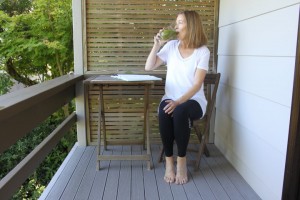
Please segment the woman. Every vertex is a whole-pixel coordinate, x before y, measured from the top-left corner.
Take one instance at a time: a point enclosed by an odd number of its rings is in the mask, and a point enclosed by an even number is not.
[[[198,13],[194,11],[185,11],[177,14],[176,24],[175,28],[177,33],[177,40],[163,41],[160,36],[161,30],[154,38],[154,45],[147,59],[145,67],[145,71],[153,70],[166,63],[167,69],[165,92],[159,107],[159,126],[162,142],[165,150],[166,160],[166,169],[164,179],[167,183],[185,184],[188,180],[187,171],[186,153],[190,135],[190,124],[191,120],[201,118],[205,112],[207,103],[202,86],[208,67],[210,52],[206,46],[207,40],[202,25],[201,19]],[[175,172],[173,153],[173,144],[175,140],[178,151],[176,173]]]

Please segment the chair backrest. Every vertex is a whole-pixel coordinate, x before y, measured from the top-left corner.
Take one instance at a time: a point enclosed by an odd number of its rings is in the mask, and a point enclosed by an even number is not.
[[[205,115],[210,118],[215,104],[217,91],[218,90],[219,82],[221,74],[219,73],[214,73],[212,74],[207,74],[204,81],[204,86],[206,90],[206,97],[208,102],[207,106],[206,113]],[[210,120],[209,118],[208,120]]]
[[[209,131],[211,118],[215,104],[216,100],[216,96],[219,84],[219,82],[221,74],[219,73],[212,73],[210,74],[206,74],[206,76],[204,82],[204,88],[206,96],[208,102],[206,111],[205,115],[202,119],[194,120],[194,126],[202,126],[201,134],[205,134],[207,137],[205,138],[208,138]],[[199,127],[198,130],[200,130]]]

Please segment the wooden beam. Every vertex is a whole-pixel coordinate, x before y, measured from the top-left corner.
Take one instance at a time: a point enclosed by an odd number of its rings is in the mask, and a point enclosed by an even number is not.
[[[49,116],[63,106],[75,98],[75,88],[76,82],[80,80],[84,76],[76,76],[68,77],[64,76],[41,84],[24,89],[8,95],[4,95],[4,97],[0,97],[0,105],[4,107],[0,111],[0,137],[3,138],[0,142],[0,154],[25,135],[43,121]]]
[[[19,114],[20,111],[27,109],[36,105],[36,104],[46,100],[56,94],[69,87],[75,85],[79,81],[83,80],[83,75],[65,75],[60,77],[32,86],[4,95],[0,96],[0,107],[2,108],[0,111],[0,121],[7,118],[11,117],[11,116]]]

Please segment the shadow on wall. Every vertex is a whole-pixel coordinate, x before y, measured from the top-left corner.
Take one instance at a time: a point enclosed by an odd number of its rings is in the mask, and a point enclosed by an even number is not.
[[[221,74],[220,87],[218,92],[218,96],[220,96],[216,99],[220,101],[216,104],[219,105],[219,109],[226,115],[226,119],[222,119],[221,129],[223,133],[219,134],[223,137],[222,139],[226,144],[230,144],[233,149],[237,148],[235,146],[239,145],[239,140],[234,133],[235,131],[231,120],[233,120],[231,116],[235,113],[235,99],[231,84],[235,78],[236,74],[235,69],[237,64],[235,58],[236,55],[233,55],[232,52],[236,52],[237,46],[238,45],[235,41],[237,36],[235,32],[234,28],[230,28],[231,32],[226,31],[226,33],[219,39],[223,40],[219,43],[223,46],[219,46],[219,50],[222,50],[219,54],[218,61],[218,70]],[[223,149],[224,156],[229,153],[230,149]]]

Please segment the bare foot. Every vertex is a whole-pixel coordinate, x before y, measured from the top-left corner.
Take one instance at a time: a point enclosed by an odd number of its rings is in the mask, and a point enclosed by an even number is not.
[[[177,157],[177,167],[176,178],[176,182],[174,183],[179,184],[183,184],[187,183],[188,179],[187,172],[187,168],[186,157]]]
[[[175,176],[174,163],[173,156],[169,157],[166,157],[166,167],[164,179],[167,183],[174,183],[175,181]]]

